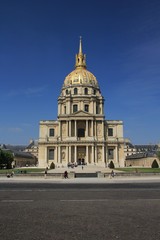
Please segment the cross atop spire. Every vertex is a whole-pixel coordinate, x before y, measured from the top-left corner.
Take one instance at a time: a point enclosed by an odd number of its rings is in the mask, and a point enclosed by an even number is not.
[[[77,53],[76,56],[76,62],[75,67],[77,68],[81,68],[79,67],[83,68],[86,68],[86,56],[87,55],[83,54],[82,49],[82,37],[80,36],[79,51],[78,55]]]

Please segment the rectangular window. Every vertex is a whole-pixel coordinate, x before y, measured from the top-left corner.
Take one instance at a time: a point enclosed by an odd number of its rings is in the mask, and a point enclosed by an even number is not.
[[[78,110],[78,106],[77,105],[73,105],[73,112],[77,112]]]
[[[86,112],[89,112],[89,105],[85,104],[84,109]]]
[[[108,136],[113,136],[113,128],[108,128]]]
[[[96,114],[99,114],[99,106],[100,105],[96,104]]]
[[[49,136],[52,137],[54,136],[54,129],[53,128],[49,130]]]
[[[114,159],[114,149],[108,149],[108,158],[110,159]]]
[[[79,128],[78,131],[78,137],[85,137],[85,129]]]
[[[49,160],[54,160],[54,149],[49,149]]]

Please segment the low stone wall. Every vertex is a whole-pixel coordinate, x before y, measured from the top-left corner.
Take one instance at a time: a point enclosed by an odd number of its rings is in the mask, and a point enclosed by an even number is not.
[[[45,178],[45,177],[44,173],[15,173],[13,177],[20,178],[22,177],[27,178],[36,178],[40,179],[41,178]],[[54,178],[62,179],[64,178],[64,174],[62,173],[47,173],[47,174],[46,178],[49,179],[56,179]],[[75,174],[73,173],[68,173],[68,178],[72,179],[73,178],[75,177]],[[0,177],[7,177],[7,175],[5,174],[0,174]]]
[[[151,167],[152,164],[155,159],[159,165],[160,168],[160,162],[158,158],[154,157],[146,157],[148,158],[133,159],[129,159],[125,161],[126,165],[126,167],[132,166],[133,167]]]
[[[141,177],[146,176],[144,177],[149,176],[147,177],[152,176],[159,176],[160,178],[160,173],[144,173],[134,172],[136,173],[132,172],[128,173],[130,172],[124,172],[118,173],[120,172],[117,173],[116,171],[115,176],[116,177],[135,177],[138,176],[136,177],[140,176]],[[110,175],[110,173],[104,173],[104,177],[109,177]]]
[[[115,175],[115,177],[138,177],[149,176],[147,177],[154,176],[159,176],[160,178],[160,173],[148,173],[130,172],[116,172]],[[28,173],[24,174],[18,173],[20,174],[14,174],[13,178],[23,178],[24,176],[25,180],[27,177],[28,179],[31,178],[43,179],[45,178],[44,173]],[[48,173],[46,178],[49,179],[62,179],[64,178],[64,174],[62,173]],[[97,172],[97,178],[108,178],[110,177],[110,173]],[[69,179],[74,179],[76,176],[77,175],[73,172],[67,174]],[[7,178],[6,174],[0,174],[0,178],[3,177],[3,178],[5,177]],[[86,176],[81,176],[84,177]]]

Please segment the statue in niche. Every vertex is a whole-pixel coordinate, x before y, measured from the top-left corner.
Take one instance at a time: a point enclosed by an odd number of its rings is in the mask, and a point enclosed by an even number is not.
[[[98,155],[98,160],[101,160],[101,152],[99,150]]]
[[[101,135],[101,126],[99,125],[98,124],[97,129],[98,135]]]
[[[65,157],[65,152],[63,150],[62,154],[62,158],[64,161]]]
[[[66,132],[66,126],[64,125],[62,125],[62,130],[63,136]]]

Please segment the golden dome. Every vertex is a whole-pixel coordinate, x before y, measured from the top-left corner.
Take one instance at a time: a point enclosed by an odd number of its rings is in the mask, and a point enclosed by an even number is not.
[[[90,72],[87,70],[83,68],[78,68],[80,69],[76,69],[70,73],[70,74],[66,76],[64,83],[64,86],[66,86],[74,84],[78,84],[89,85],[98,86],[98,83],[95,76]]]
[[[98,83],[96,78],[92,73],[87,70],[86,69],[86,58],[85,54],[82,53],[82,42],[80,37],[79,53],[77,54],[76,55],[76,59],[75,70],[74,70],[69,74],[66,77],[64,81],[64,87],[71,86],[73,84],[80,85],[78,84],[87,85],[91,85],[95,87],[98,87]]]

